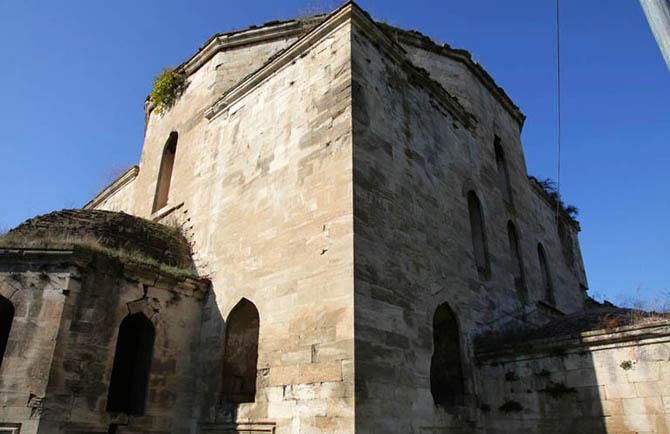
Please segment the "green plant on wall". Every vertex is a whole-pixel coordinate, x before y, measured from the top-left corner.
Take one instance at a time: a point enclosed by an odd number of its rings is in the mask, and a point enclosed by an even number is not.
[[[155,76],[153,89],[150,95],[151,100],[155,105],[155,110],[158,115],[169,109],[181,94],[185,86],[185,78],[183,74],[176,71],[173,67],[168,67],[163,70],[161,74]]]

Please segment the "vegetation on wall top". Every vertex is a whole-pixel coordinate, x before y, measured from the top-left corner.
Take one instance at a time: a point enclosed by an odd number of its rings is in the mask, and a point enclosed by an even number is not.
[[[159,74],[154,77],[154,85],[150,97],[155,106],[156,113],[160,114],[172,107],[185,88],[186,83],[184,74],[175,70],[173,67],[167,67]]]
[[[538,179],[533,176],[529,176],[529,179],[536,182],[542,189],[552,203],[559,205],[561,210],[569,217],[574,220],[577,216],[579,212],[577,207],[571,205],[567,205],[563,202],[557,189],[555,181],[549,178],[543,179]]]

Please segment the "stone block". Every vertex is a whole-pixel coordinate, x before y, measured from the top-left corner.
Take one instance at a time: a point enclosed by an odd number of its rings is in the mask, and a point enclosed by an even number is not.
[[[566,382],[568,387],[593,386],[597,386],[600,382],[598,378],[594,369],[577,369],[567,371],[566,376]]]
[[[270,369],[269,378],[269,385],[272,386],[315,383],[319,382],[342,381],[342,365],[338,362],[326,362],[324,363],[318,363],[288,366],[279,366]]]
[[[653,362],[639,361],[633,364],[633,368],[625,372],[627,377],[630,382],[651,382],[658,381],[660,377],[660,364],[657,362]]]
[[[307,417],[326,416],[328,407],[326,400],[314,399],[316,400],[297,401],[296,406],[296,410],[298,415],[302,417]]]
[[[606,399],[610,400],[610,399],[633,398],[637,397],[637,391],[635,387],[634,383],[615,383],[611,384],[605,384],[605,391]]]
[[[643,398],[628,398],[622,399],[624,414],[630,415],[660,414],[664,412],[663,403],[660,397],[645,397]]]
[[[649,382],[639,382],[635,383],[635,387],[637,392],[637,396],[642,397],[660,397],[664,391],[665,387],[664,387],[663,383],[656,381],[651,381]]]
[[[319,393],[318,397],[322,399],[330,399],[343,398],[349,395],[349,389],[346,384],[342,380],[337,382],[324,382],[320,384]]]
[[[624,414],[624,409],[622,399],[603,399],[601,403],[603,411],[603,415],[607,417],[612,416],[619,416]]]

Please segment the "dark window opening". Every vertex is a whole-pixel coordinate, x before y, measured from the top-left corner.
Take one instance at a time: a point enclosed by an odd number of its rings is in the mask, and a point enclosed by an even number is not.
[[[489,262],[485,231],[484,220],[479,199],[474,191],[470,191],[467,196],[473,251],[476,265],[480,278],[487,279],[489,276]]]
[[[107,405],[107,412],[117,412],[132,415],[144,415],[146,397],[149,380],[155,334],[155,330],[151,321],[143,313],[136,313],[125,317],[120,326],[109,390]]]
[[[256,388],[259,330],[259,315],[255,305],[246,299],[242,299],[233,309],[230,314],[227,322],[223,364],[222,393],[221,399],[225,402],[235,403],[254,402],[255,398]]]
[[[498,176],[498,185],[504,200],[508,203],[512,203],[511,187],[510,183],[508,167],[505,159],[504,152],[500,143],[500,138],[495,137],[494,144],[495,154]]]
[[[435,405],[443,407],[450,407],[464,404],[464,381],[461,362],[459,328],[455,315],[447,303],[443,303],[436,309],[433,320],[433,352],[430,371],[431,391]]]
[[[523,296],[525,296],[525,281],[522,261],[517,233],[514,224],[510,221],[508,221],[507,228],[512,270],[514,278],[514,284],[517,291]]]
[[[538,251],[538,256],[542,278],[542,287],[544,290],[544,297],[547,302],[553,305],[555,302],[551,277],[544,249],[541,243],[538,243],[537,249]]]
[[[161,159],[161,162],[157,182],[154,202],[152,212],[154,212],[162,208],[167,205],[171,181],[176,151],[178,135],[176,132],[172,132],[169,137],[165,145]]]
[[[558,231],[559,239],[561,244],[563,255],[568,266],[573,266],[574,262],[574,251],[572,238],[569,230],[563,220],[564,219],[559,219],[558,226]]]
[[[0,295],[0,365],[1,365],[7,346],[10,332],[15,312],[14,307],[10,300]]]

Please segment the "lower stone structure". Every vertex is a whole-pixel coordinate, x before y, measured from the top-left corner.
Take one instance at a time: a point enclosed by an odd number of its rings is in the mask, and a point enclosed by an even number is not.
[[[479,405],[483,432],[490,434],[520,432],[544,434],[564,433],[617,434],[670,433],[670,322],[657,318],[651,320],[640,318],[637,324],[565,335],[550,333],[548,337],[514,341],[503,344],[491,340],[477,355],[479,387],[482,392]],[[612,309],[607,315],[596,310],[570,316],[541,329],[539,335],[565,324],[573,327],[584,316],[603,319],[601,326],[612,325]],[[629,312],[624,315],[642,316],[643,312]]]
[[[196,397],[195,373],[201,365],[198,348],[202,306],[211,289],[208,280],[198,278],[187,270],[179,270],[147,257],[109,247],[139,228],[143,229],[141,241],[159,245],[155,238],[173,241],[165,245],[180,245],[184,240],[174,231],[131,216],[114,216],[110,213],[74,211],[51,215],[38,221],[40,225],[55,230],[48,237],[36,227],[32,234],[25,226],[11,235],[26,247],[0,247],[0,294],[2,301],[3,323],[0,332],[4,353],[0,355],[0,432],[35,433],[186,432],[198,422],[192,410]],[[85,243],[77,241],[71,217],[100,226],[111,217],[125,220],[128,224],[117,226],[97,236],[107,245],[92,245],[89,236],[97,232],[81,230]],[[144,364],[136,357],[144,353]],[[163,249],[160,254],[175,257]],[[31,243],[43,247],[29,247]]]

